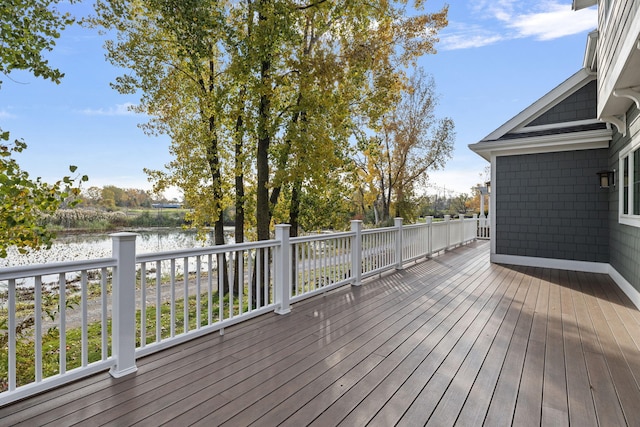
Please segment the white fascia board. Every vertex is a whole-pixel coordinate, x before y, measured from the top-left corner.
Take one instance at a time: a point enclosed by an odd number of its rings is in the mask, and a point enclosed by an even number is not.
[[[559,129],[577,126],[591,125],[594,124],[601,123],[603,122],[595,118],[593,119],[578,120],[574,121],[557,123],[548,124],[544,125],[530,126],[520,128],[513,131],[509,134],[524,134],[533,132],[544,131]]]
[[[585,53],[583,61],[583,68],[584,68],[592,72],[597,72],[597,45],[599,34],[598,30],[594,30],[588,34],[586,47],[585,48]]]
[[[576,90],[592,80],[596,80],[596,75],[583,68],[552,90],[542,97],[487,136],[482,140],[495,140],[516,129],[534,120],[542,114],[575,92]]]
[[[593,149],[608,148],[612,135],[611,129],[596,130],[579,132],[514,139],[493,141],[485,141],[467,146],[472,150],[487,160],[490,160],[491,156],[498,156],[547,153],[551,152],[572,151]]]
[[[594,6],[598,4],[597,0],[573,0],[572,4],[572,8],[575,12],[576,11],[593,6]]]

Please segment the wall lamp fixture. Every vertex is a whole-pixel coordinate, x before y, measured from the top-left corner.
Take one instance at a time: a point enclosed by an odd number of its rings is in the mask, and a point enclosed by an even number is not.
[[[615,186],[615,170],[611,171],[607,170],[604,170],[597,172],[597,174],[599,178],[599,182],[600,188],[608,188],[612,186]]]

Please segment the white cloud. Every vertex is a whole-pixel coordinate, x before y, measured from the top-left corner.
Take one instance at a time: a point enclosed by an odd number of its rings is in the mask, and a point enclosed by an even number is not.
[[[570,4],[546,3],[546,10],[540,12],[517,15],[511,18],[507,26],[516,30],[521,37],[533,37],[539,40],[550,40],[594,29],[597,25],[597,10],[593,9],[586,9],[579,11],[572,11]]]
[[[503,36],[499,34],[474,25],[467,26],[457,23],[451,23],[449,28],[453,30],[440,35],[439,49],[446,50],[451,50],[473,48],[489,45],[497,42],[503,40]]]
[[[82,110],[79,112],[85,115],[108,116],[115,116],[132,115],[136,113],[132,109],[135,105],[128,102],[123,104],[117,104],[115,107],[111,107],[107,109],[102,108],[96,109],[90,109],[90,108]]]
[[[553,0],[538,2],[530,1],[496,0],[490,1],[482,0],[473,3],[470,7],[473,22],[464,23],[456,22],[451,22],[448,28],[441,33],[439,48],[443,50],[450,50],[482,47],[502,41],[521,38],[531,38],[542,41],[549,40],[580,33],[596,28],[597,24],[597,9],[591,8],[572,12],[570,3],[561,3],[557,0]]]
[[[479,13],[484,13],[497,19],[502,20],[508,19],[512,15],[515,13],[515,8],[514,4],[519,4],[522,2],[517,2],[513,0],[497,0],[491,1],[483,1],[476,5],[475,10]]]

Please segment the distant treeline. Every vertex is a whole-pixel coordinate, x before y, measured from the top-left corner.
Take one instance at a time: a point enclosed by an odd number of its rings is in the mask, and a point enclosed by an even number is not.
[[[83,208],[75,208],[73,209],[61,209],[50,215],[44,215],[41,219],[42,224],[55,229],[64,230],[105,231],[134,227],[180,227],[186,225],[185,218],[185,211],[176,209],[154,211],[149,209],[131,210],[128,214],[122,211],[106,211],[101,209]]]
[[[112,211],[129,208],[153,208],[155,204],[159,206],[170,205],[180,205],[176,200],[169,200],[163,197],[158,196],[149,191],[131,188],[126,189],[117,187],[112,185],[101,187],[90,187],[83,191],[81,196],[82,200],[79,206],[84,207],[101,208],[108,211]]]

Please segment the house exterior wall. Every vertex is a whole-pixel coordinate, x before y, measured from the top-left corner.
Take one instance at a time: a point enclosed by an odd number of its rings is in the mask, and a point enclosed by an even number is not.
[[[495,228],[496,254],[559,259],[605,263],[609,262],[609,232],[608,227],[609,215],[608,192],[599,187],[596,173],[608,166],[608,149],[559,152],[496,157],[495,188]]]
[[[527,125],[528,126],[533,126],[554,124],[575,121],[591,119],[595,119],[597,111],[597,82],[593,80],[558,104]]]
[[[610,198],[610,214],[609,218],[610,230],[610,265],[627,280],[640,293],[640,228],[619,223],[619,182],[615,188],[610,188],[609,194]],[[626,138],[619,133],[614,134],[609,151],[609,170],[619,169],[618,164],[620,151],[630,144],[633,139],[640,138],[640,111],[634,105],[627,114],[628,132]],[[617,172],[616,179],[621,178]]]

